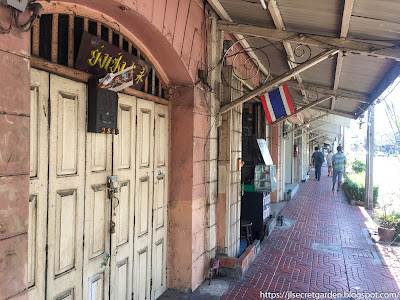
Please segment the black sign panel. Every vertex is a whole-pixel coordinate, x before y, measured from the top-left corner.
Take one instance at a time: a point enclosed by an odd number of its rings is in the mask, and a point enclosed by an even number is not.
[[[117,73],[133,65],[133,84],[131,88],[139,90],[141,89],[148,74],[152,66],[150,64],[127,52],[122,50],[115,46],[101,39],[86,32],[84,32],[82,38],[77,59],[75,65],[76,69],[101,77],[109,73]]]

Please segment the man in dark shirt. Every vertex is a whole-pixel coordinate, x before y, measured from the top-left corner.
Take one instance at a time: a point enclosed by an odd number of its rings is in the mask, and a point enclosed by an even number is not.
[[[320,181],[321,173],[321,169],[322,165],[325,160],[325,158],[322,152],[319,151],[319,147],[315,147],[315,151],[312,155],[311,162],[311,164],[315,166],[315,178],[319,181]]]

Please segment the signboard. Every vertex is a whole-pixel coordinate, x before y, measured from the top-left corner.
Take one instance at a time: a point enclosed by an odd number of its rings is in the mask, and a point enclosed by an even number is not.
[[[125,68],[132,67],[132,75],[133,83],[129,88],[140,90],[144,83],[152,66],[150,64],[127,52],[122,50],[115,46],[97,37],[86,32],[84,32],[82,38],[75,66],[76,69],[86,72],[99,77],[107,75],[109,73],[117,73],[123,71]]]
[[[261,153],[264,161],[265,165],[273,165],[273,162],[269,152],[267,144],[265,140],[266,139],[257,139],[257,142]]]

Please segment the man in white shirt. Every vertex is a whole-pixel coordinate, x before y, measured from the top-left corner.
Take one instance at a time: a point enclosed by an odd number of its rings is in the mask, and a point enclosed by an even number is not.
[[[331,150],[330,150],[327,156],[326,161],[327,159],[328,172],[328,176],[333,176],[333,171],[332,160],[333,154]]]

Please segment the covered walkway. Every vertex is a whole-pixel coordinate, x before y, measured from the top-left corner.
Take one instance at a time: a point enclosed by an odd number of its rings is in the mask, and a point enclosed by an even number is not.
[[[263,244],[260,252],[253,264],[242,279],[233,281],[228,289],[221,299],[260,299],[266,292],[275,293],[293,292],[312,293],[326,293],[333,292],[342,293],[342,297],[322,297],[327,299],[350,298],[345,292],[361,293],[366,292],[400,292],[400,251],[395,247],[386,247],[373,243],[368,234],[368,230],[377,228],[369,214],[364,208],[349,205],[343,192],[331,192],[331,178],[327,176],[327,169],[323,167],[321,181],[316,181],[311,173],[310,180],[303,184],[296,195],[281,212],[286,220],[282,227],[277,226],[271,235]],[[277,298],[289,298],[289,294],[273,295]],[[305,295],[305,299],[313,299],[317,298]]]

